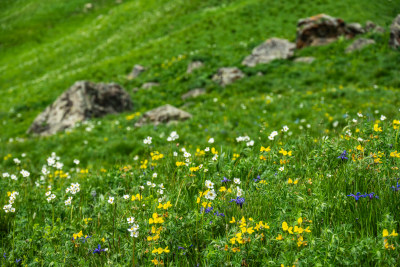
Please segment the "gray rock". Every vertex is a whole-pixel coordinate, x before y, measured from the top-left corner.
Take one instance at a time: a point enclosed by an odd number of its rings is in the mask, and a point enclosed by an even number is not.
[[[315,58],[313,57],[301,57],[297,58],[293,61],[296,62],[306,63],[311,64],[314,60],[315,62]]]
[[[168,104],[166,105],[165,105],[149,111],[143,114],[142,116],[135,124],[136,127],[140,127],[146,124],[150,124],[157,125],[163,123],[170,123],[174,122],[183,121],[191,118],[192,116],[190,113],[186,112]]]
[[[244,73],[239,69],[236,67],[223,67],[225,68],[220,68],[217,73],[213,76],[212,80],[220,85],[224,87],[232,83],[237,80],[242,78],[245,77]]]
[[[346,27],[352,34],[356,35],[360,34],[364,34],[365,32],[365,31],[361,24],[359,23],[350,23],[346,25]]]
[[[347,47],[345,51],[346,53],[350,53],[354,51],[360,50],[369,45],[375,44],[375,41],[372,39],[360,38],[356,40],[353,43]]]
[[[400,47],[400,14],[398,14],[396,18],[394,20],[390,27],[390,37],[389,44],[392,48],[396,49]]]
[[[204,95],[206,92],[207,91],[203,88],[199,88],[191,90],[183,95],[181,96],[182,100],[190,99],[191,98],[195,98],[201,95]]]
[[[110,84],[98,83],[98,84],[86,81],[78,81],[60,96],[56,100],[53,104],[49,106],[40,114],[36,118],[30,127],[27,133],[32,133],[44,136],[48,136],[72,127],[78,122],[95,117],[101,117],[108,114],[114,114],[132,109],[132,102],[129,94],[119,85],[114,83]]]
[[[367,21],[365,26],[365,30],[368,32],[383,33],[385,32],[385,29],[384,28],[380,26],[375,24],[375,23],[371,21]]]
[[[352,38],[356,35],[361,33],[360,24],[351,24],[347,25],[343,20],[339,18],[335,18],[325,14],[320,14],[315,16],[304,19],[299,19],[297,26],[297,30],[296,47],[299,49],[309,46],[314,46],[325,45],[331,43],[335,41],[341,36],[348,38]]]
[[[203,67],[204,66],[203,62],[199,61],[196,61],[189,63],[187,70],[187,73],[191,73],[195,70]]]
[[[143,89],[147,90],[153,88],[151,87],[156,87],[160,86],[160,84],[156,82],[147,82],[149,83],[144,83],[141,87],[141,89]]]
[[[128,79],[131,80],[137,78],[142,72],[146,71],[146,68],[143,66],[139,65],[135,65],[132,70],[130,74],[128,75]]]
[[[254,48],[251,55],[247,56],[243,61],[242,64],[250,67],[254,67],[258,64],[265,64],[270,62],[276,59],[286,59],[293,56],[293,53],[296,45],[292,43],[285,39],[276,38],[272,38],[267,40],[262,44]]]

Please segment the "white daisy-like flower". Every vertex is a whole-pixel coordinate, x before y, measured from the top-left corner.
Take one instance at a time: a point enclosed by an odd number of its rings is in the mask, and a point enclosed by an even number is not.
[[[157,175],[157,173],[153,173],[152,177],[155,178],[157,178],[158,173]]]
[[[383,121],[386,119],[386,116],[382,115],[381,114],[380,120]]]
[[[279,168],[280,171],[284,171],[284,166],[283,166]]]
[[[289,128],[286,124],[285,127],[284,125],[282,130],[285,132],[286,132],[290,129]]]
[[[151,186],[153,184],[149,181],[148,181],[145,183],[149,186]]]
[[[252,140],[248,142],[247,141],[246,146],[253,146],[254,145],[254,141]]]
[[[241,197],[243,194],[243,190],[237,186],[236,191],[237,193],[237,197]]]
[[[240,184],[241,182],[239,178],[234,178],[234,183],[236,184]]]
[[[210,142],[210,144],[214,143],[214,138],[210,138],[208,141],[209,144]]]
[[[18,158],[14,158],[13,160],[15,164],[19,165],[21,162]]]
[[[205,186],[210,189],[213,189],[214,187],[214,183],[209,180],[206,180],[205,182]]]
[[[209,152],[210,150],[209,146],[208,148],[207,146],[204,150],[205,152]]]
[[[46,196],[50,196],[51,195],[51,191],[49,191],[45,193]]]
[[[113,204],[114,204],[114,197],[109,197],[108,202],[108,203]]]
[[[217,196],[214,190],[209,190],[205,196],[206,199],[210,200],[214,200],[216,197]]]
[[[122,197],[126,200],[127,200],[131,197],[129,195],[125,195]]]
[[[10,174],[6,172],[7,173],[4,173],[2,174],[3,178],[11,177],[10,176]]]
[[[77,165],[81,162],[77,159],[73,159],[75,160],[73,162]]]
[[[357,116],[361,118],[363,117],[363,114],[361,113],[357,113]]]
[[[151,144],[152,142],[152,137],[148,136],[147,138],[143,140],[143,143],[146,144]]]
[[[134,217],[131,217],[127,218],[127,220],[129,224],[133,224],[135,220],[135,218]]]
[[[216,161],[218,158],[218,154],[215,154],[212,159],[214,161]]]
[[[173,154],[174,157],[177,157],[178,155],[178,153],[174,151]]]
[[[25,178],[30,176],[30,173],[27,171],[23,169],[20,171],[20,172],[23,177],[25,177]]]
[[[17,176],[13,174],[12,174],[10,178],[13,180],[18,180]]]

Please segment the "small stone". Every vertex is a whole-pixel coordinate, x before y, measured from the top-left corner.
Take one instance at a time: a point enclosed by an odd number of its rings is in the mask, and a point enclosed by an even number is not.
[[[315,61],[315,58],[313,57],[300,57],[298,58],[297,58],[293,61],[296,62],[306,63],[310,64]]]
[[[141,118],[135,123],[135,127],[140,127],[146,124],[152,124],[156,126],[157,125],[163,123],[172,123],[189,119],[193,116],[189,113],[179,109],[171,105],[167,104],[165,105],[149,111],[143,114]]]
[[[396,18],[394,20],[390,27],[390,36],[389,45],[394,49],[396,49],[400,47],[400,14],[398,14]]]
[[[151,87],[156,87],[160,86],[160,84],[156,82],[147,82],[149,83],[144,83],[141,87],[141,89],[143,89],[147,90],[153,88]]]
[[[212,80],[220,85],[224,87],[232,83],[237,80],[242,78],[245,77],[244,73],[239,69],[236,67],[223,67],[225,68],[220,68],[217,73],[213,76]]]
[[[375,44],[375,41],[372,39],[360,38],[356,40],[353,43],[347,47],[345,51],[346,53],[350,53],[354,51],[360,50],[369,45]]]
[[[146,71],[146,68],[144,66],[138,65],[136,64],[133,68],[131,72],[128,76],[128,79],[131,80],[137,78],[142,72]]]
[[[182,100],[190,99],[191,98],[195,98],[201,95],[204,95],[206,92],[207,91],[203,88],[199,88],[191,90],[183,95],[181,96]]]
[[[189,63],[187,70],[187,74],[188,72],[189,74],[193,72],[195,70],[203,67],[204,65],[204,63],[200,61],[196,61]]]

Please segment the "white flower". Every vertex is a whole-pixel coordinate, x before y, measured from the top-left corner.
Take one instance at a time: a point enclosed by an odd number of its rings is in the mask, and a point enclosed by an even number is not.
[[[217,196],[214,190],[209,190],[206,195],[205,198],[209,200],[214,200],[216,197]]]
[[[153,173],[152,177],[155,178],[157,178],[157,173]]]
[[[55,194],[53,194],[49,197],[52,199],[55,199],[56,198]]]
[[[205,152],[209,152],[210,150],[209,146],[208,148],[207,146],[204,150]]]
[[[53,157],[49,157],[47,160],[48,166],[53,166],[55,163],[55,159]]]
[[[72,197],[69,197],[65,202],[66,207],[67,206],[72,204],[71,203]]]
[[[137,238],[139,235],[139,233],[137,232],[130,232],[130,236],[133,237]]]
[[[47,196],[51,195],[51,191],[49,191],[44,194]]]
[[[21,157],[26,157],[26,153],[23,153],[22,152]]]
[[[129,228],[128,229],[129,232],[134,232],[138,231],[139,227],[139,225],[138,224],[134,224]]]
[[[157,191],[159,194],[163,194],[163,190],[162,189],[158,189]]]
[[[174,141],[179,138],[179,136],[176,131],[173,131],[167,139],[167,141],[172,142],[170,141]]]
[[[386,116],[382,115],[381,114],[380,120],[383,121],[386,119]]]
[[[60,162],[56,162],[55,167],[57,168],[55,169],[61,170],[63,168],[64,164]]]
[[[3,178],[11,177],[10,176],[10,174],[8,173],[4,173],[2,174]]]
[[[142,190],[144,190],[144,186],[140,186],[138,187]]]
[[[248,142],[247,141],[246,146],[253,146],[254,145],[254,141],[252,140]]]
[[[234,183],[236,184],[240,184],[241,182],[239,178],[234,178]]]
[[[333,122],[332,126],[335,127],[337,127],[339,123],[340,122],[336,121],[334,122]]]
[[[139,159],[139,156],[137,155],[132,159],[136,161]]]
[[[364,141],[360,136],[357,140],[360,142]]]
[[[135,218],[133,217],[129,217],[131,218],[127,218],[127,220],[129,224],[133,224],[135,220]]]
[[[163,183],[162,183],[160,185],[159,183],[159,187],[162,189],[165,189],[163,185]]]
[[[43,166],[41,171],[43,175],[48,176],[46,175],[50,174],[50,171],[48,171],[45,165]]]
[[[186,158],[191,157],[191,154],[187,152],[184,152],[184,157]]]
[[[145,183],[149,186],[151,186],[153,184],[149,181],[148,181]]]
[[[271,140],[274,140],[275,136],[279,135],[278,134],[278,132],[277,131],[273,131],[269,136],[268,138]]]
[[[157,184],[153,183],[151,184],[152,188],[156,187],[156,185]]]
[[[26,178],[27,177],[29,177],[30,173],[27,171],[22,169],[20,173],[22,174],[22,176]]]
[[[13,160],[15,164],[18,164],[16,165],[20,164],[21,161],[17,158],[14,158]]]
[[[284,166],[283,166],[279,168],[280,171],[284,171]]]
[[[210,180],[206,180],[205,182],[205,186],[210,189],[213,189],[214,187],[214,182],[213,184]]]
[[[218,158],[218,154],[215,154],[212,159],[214,161],[216,161]]]
[[[250,141],[250,137],[246,136],[240,136],[236,138],[236,140],[237,142]]]
[[[287,132],[289,129],[289,127],[285,125],[285,127],[284,125],[282,130],[285,132]]]
[[[12,181],[13,180],[18,180],[17,176],[13,174],[11,176]]]
[[[114,197],[109,197],[108,202],[108,203],[113,204],[114,204]]]
[[[351,120],[355,123],[357,123],[357,120],[355,119]]]
[[[237,186],[236,190],[237,192],[237,197],[239,197],[243,195],[243,190]]]
[[[73,162],[77,165],[81,162],[77,159],[73,159],[75,160]]]
[[[358,117],[362,118],[363,116],[363,114],[361,113],[357,113]]]
[[[143,140],[143,143],[146,144],[151,144],[152,142],[152,137],[148,136],[147,138]]]
[[[214,138],[210,138],[208,141],[209,144],[210,142],[210,144],[214,143]]]
[[[129,195],[125,195],[122,197],[126,200],[127,200],[131,197]]]

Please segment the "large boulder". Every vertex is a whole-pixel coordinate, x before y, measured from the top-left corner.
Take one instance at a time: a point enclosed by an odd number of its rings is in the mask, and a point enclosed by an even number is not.
[[[146,124],[150,124],[157,125],[163,123],[168,123],[182,121],[189,119],[193,116],[189,113],[179,109],[171,105],[167,104],[165,105],[149,111],[143,114],[142,116],[135,124],[136,127],[140,127]]]
[[[116,84],[93,83],[88,81],[78,81],[60,96],[56,100],[54,103],[49,106],[40,114],[36,118],[30,127],[27,133],[32,133],[44,136],[51,135],[72,127],[78,122],[95,117],[101,117],[105,115],[117,113],[132,109],[132,102],[130,96],[120,85]]]
[[[245,76],[243,72],[239,69],[236,67],[223,67],[225,68],[220,68],[216,74],[214,74],[212,80],[220,85],[224,87],[229,84],[233,83],[235,81],[244,77]]]
[[[254,67],[258,64],[265,64],[270,62],[276,59],[286,59],[293,56],[295,45],[296,44],[292,43],[285,39],[276,38],[272,38],[267,40],[263,43],[253,49],[252,54],[248,56],[243,60],[242,64],[250,67]]]
[[[146,68],[143,66],[136,64],[133,68],[131,72],[128,76],[128,78],[129,80],[137,78],[142,72],[146,71]]]
[[[400,13],[394,20],[390,27],[390,37],[389,44],[392,48],[396,49],[400,47]]]
[[[340,18],[335,18],[325,14],[320,14],[315,16],[299,20],[297,26],[297,31],[296,46],[298,49],[309,46],[315,46],[328,44],[336,40],[341,36],[345,36],[347,38],[353,38],[355,35],[363,33],[364,31],[360,25],[356,23],[352,23],[348,25]]]
[[[356,40],[353,43],[347,47],[345,51],[346,53],[350,53],[354,51],[360,50],[369,45],[375,44],[375,41],[372,39],[360,38]]]

